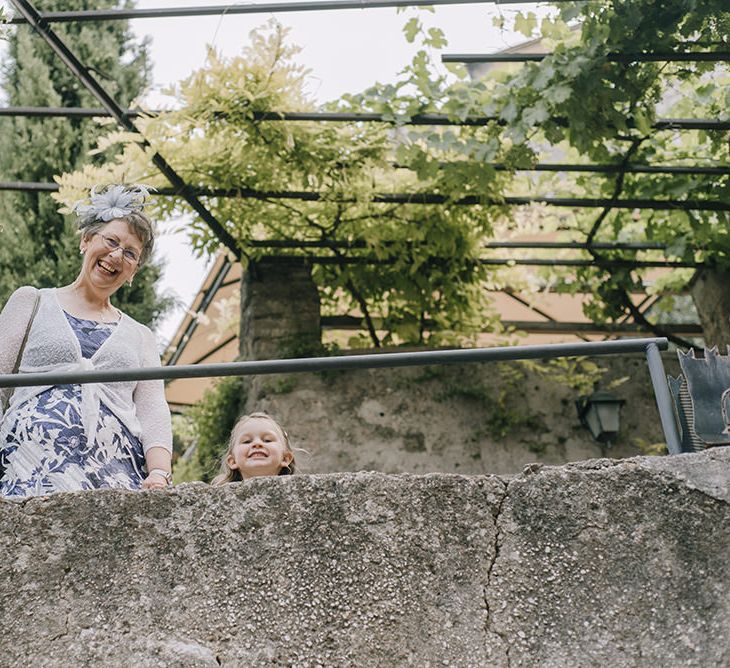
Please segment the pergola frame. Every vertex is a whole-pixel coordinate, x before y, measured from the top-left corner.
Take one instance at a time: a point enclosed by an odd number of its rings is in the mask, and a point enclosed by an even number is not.
[[[41,17],[49,23],[119,20],[132,19],[185,17],[252,14],[263,14],[317,11],[335,11],[353,9],[368,9],[424,6],[423,4],[409,0],[311,0],[302,2],[261,3],[219,5],[213,6],[183,7],[112,10],[87,10],[48,12],[41,13]],[[443,6],[469,4],[500,4],[537,3],[541,0],[430,0],[427,4],[431,6]],[[8,23],[15,24],[27,23],[25,16],[12,18]],[[557,2],[568,2],[573,0],[551,0]]]
[[[370,198],[369,202],[387,204],[430,205],[446,204],[458,206],[523,206],[537,203],[556,207],[583,208],[604,208],[636,210],[715,211],[730,211],[730,203],[699,199],[671,200],[654,200],[638,199],[545,197],[507,196],[497,199],[485,198],[478,195],[468,195],[458,199],[435,193],[420,193],[379,193]],[[163,188],[156,189],[158,195],[183,197],[187,200],[186,196],[240,199],[271,200],[293,200],[315,202],[326,201],[344,203],[352,203],[358,200],[346,197],[333,199],[324,193],[309,191],[264,191],[242,187],[230,189],[195,188],[188,186],[183,187]],[[53,192],[59,190],[59,186],[54,183],[22,182],[0,182],[0,190],[33,191]]]
[[[342,122],[357,123],[366,122],[385,123],[393,125],[422,125],[478,127],[494,123],[505,127],[508,123],[499,117],[479,116],[456,119],[444,114],[433,113],[417,114],[400,120],[387,118],[383,114],[364,112],[335,112],[251,111],[250,116],[253,121],[322,122]],[[0,108],[0,116],[100,117],[117,116],[105,109],[77,108],[10,107]],[[722,131],[730,130],[730,121],[721,121],[713,119],[687,119],[659,118],[650,126],[655,130],[689,130]],[[123,113],[130,118],[148,117],[158,115],[159,111],[133,110],[124,110]],[[564,127],[568,126],[567,118],[553,117],[549,121]],[[635,124],[632,119],[627,119],[627,127],[634,128]]]
[[[159,9],[39,13],[28,0],[11,0],[23,16],[8,20],[10,24],[29,23],[78,79],[103,105],[103,115],[92,109],[61,110],[57,109],[5,108],[0,115],[57,116],[111,115],[126,130],[140,134],[131,119],[145,113],[121,108],[49,26],[51,22],[115,20],[150,17],[258,13],[408,6],[418,6],[407,0],[324,0],[294,3]],[[634,199],[620,200],[617,195],[610,199],[550,198],[509,197],[493,204],[521,205],[537,202],[558,206],[601,207],[605,211],[596,221],[586,243],[578,246],[594,255],[594,261],[570,261],[587,264],[617,262],[630,266],[703,266],[698,263],[659,263],[632,261],[606,261],[595,256],[600,244],[592,242],[599,225],[612,208],[730,211],[730,205],[720,202],[705,202],[701,200],[659,201]],[[242,254],[234,238],[200,201],[199,196],[242,196],[264,199],[286,198],[320,201],[320,193],[286,192],[273,193],[250,190],[195,192],[158,153],[154,153],[151,160],[172,185],[169,193],[184,198],[225,246],[239,259]],[[537,165],[534,171],[593,171],[599,173],[617,173],[621,180],[626,173],[658,173],[724,175],[730,172],[726,167],[699,167],[692,171],[686,166],[631,165],[627,159],[620,165]],[[392,122],[377,114],[304,114],[296,112],[267,112],[256,120],[277,121]],[[439,194],[385,194],[374,197],[373,202],[413,204],[487,204],[481,197],[468,196],[452,202]],[[698,53],[608,54],[618,62],[641,62],[665,60],[698,61],[727,60],[728,53]],[[729,130],[730,123],[708,119],[659,119],[651,126],[656,130]],[[406,120],[408,124],[451,125],[481,125],[502,121],[484,116],[457,121],[441,114],[423,114]],[[486,0],[431,0],[432,5],[473,4]],[[533,262],[533,260],[506,260],[486,257],[483,262],[512,264]],[[49,192],[51,188],[31,187],[6,187],[14,184],[0,184],[0,189],[29,190]],[[560,261],[535,259],[536,264],[556,263]],[[532,60],[544,58],[547,54],[533,54]],[[551,122],[563,124],[565,119],[553,118]],[[144,138],[139,143],[144,147],[150,146]],[[500,0],[504,4],[520,0]]]
[[[606,61],[611,62],[623,63],[642,62],[719,62],[730,61],[730,51],[685,51],[687,52],[621,53],[614,52],[606,54]],[[551,53],[527,54],[507,53],[497,54],[443,54],[440,60],[444,63],[479,64],[539,62],[552,55]]]

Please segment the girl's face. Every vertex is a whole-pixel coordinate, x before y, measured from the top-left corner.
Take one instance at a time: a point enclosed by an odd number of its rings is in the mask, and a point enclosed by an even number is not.
[[[243,478],[258,476],[273,476],[278,475],[280,470],[291,462],[293,455],[287,448],[284,436],[277,424],[266,418],[252,417],[237,425],[235,433],[235,441],[231,452],[227,458],[227,465],[233,470],[238,470]]]

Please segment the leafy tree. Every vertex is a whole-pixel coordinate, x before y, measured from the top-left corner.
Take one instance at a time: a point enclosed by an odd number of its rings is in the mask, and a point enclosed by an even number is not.
[[[538,63],[529,63],[471,82],[461,66],[445,72],[433,54],[446,43],[440,30],[426,27],[418,14],[406,21],[405,36],[422,47],[396,82],[375,85],[358,96],[346,96],[325,108],[340,111],[378,111],[394,125],[266,122],[255,119],[254,113],[312,109],[302,90],[306,72],[294,64],[295,49],[284,44],[284,31],[276,25],[256,34],[246,56],[225,62],[211,51],[208,65],[172,90],[181,108],[145,122],[143,133],[193,186],[241,190],[241,198],[210,198],[207,203],[233,234],[247,257],[255,257],[254,239],[290,239],[328,243],[332,264],[318,265],[315,273],[326,307],[361,313],[373,344],[388,341],[438,342],[451,333],[463,334],[499,324],[485,315],[484,285],[530,284],[517,267],[488,271],[478,262],[484,241],[525,232],[547,231],[575,241],[654,241],[664,243],[665,251],[589,251],[592,265],[578,270],[545,270],[533,286],[553,285],[565,290],[593,290],[585,312],[596,321],[612,322],[629,316],[659,334],[663,330],[637,310],[630,293],[648,286],[659,295],[687,288],[693,274],[684,270],[659,274],[615,265],[615,260],[670,259],[708,262],[703,274],[721,280],[727,272],[730,237],[726,212],[662,211],[510,209],[498,204],[504,196],[545,193],[556,196],[661,199],[701,196],[712,201],[728,201],[728,177],[645,175],[625,171],[628,164],[728,164],[727,134],[714,131],[668,132],[651,129],[657,116],[689,116],[728,119],[728,69],[714,63],[648,63],[611,61],[610,53],[683,51],[698,46],[727,47],[730,22],[725,0],[624,0],[597,3],[560,3],[553,14],[539,22],[534,15],[517,15],[516,27],[532,37],[541,36],[553,54]],[[153,174],[146,154],[124,133],[106,135],[100,147],[125,146],[115,165],[65,176],[62,198],[69,202],[89,179],[130,169],[140,178]],[[545,155],[562,154],[566,160],[617,165],[615,174],[525,176],[525,171]],[[481,126],[408,126],[415,113],[442,112],[459,121],[475,115],[492,119]],[[373,202],[378,193],[435,193],[445,198],[443,204]],[[208,252],[219,245],[202,223],[195,223],[191,233],[196,249]],[[319,192],[319,201],[273,198],[270,191]],[[181,200],[160,200],[160,212],[170,214],[185,207]],[[463,196],[475,196],[476,206],[458,205]],[[426,323],[435,326],[436,334],[427,335]]]
[[[12,291],[25,283],[40,287],[59,286],[71,282],[77,274],[79,265],[78,237],[74,223],[59,213],[55,202],[45,193],[6,193],[0,197],[0,216],[3,242],[0,246],[0,302],[4,302]],[[49,182],[60,172],[80,168],[89,161],[101,164],[112,156],[106,151],[89,158],[89,151],[95,145],[101,130],[97,124],[88,119],[8,117],[0,119],[0,180]],[[43,41],[26,26],[20,26],[7,34],[8,55],[0,73],[0,84],[10,105],[67,107],[99,105]],[[115,22],[54,24],[54,29],[86,66],[90,68],[122,106],[127,106],[144,88],[150,79],[146,44],[135,44],[127,22]],[[124,286],[115,297],[116,303],[130,315],[152,325],[169,305],[169,299],[156,297],[154,286],[160,275],[160,266],[152,262],[139,273],[132,287]],[[87,0],[53,0],[44,4],[45,11],[89,9]],[[95,8],[113,8],[120,4],[114,0],[93,3]]]

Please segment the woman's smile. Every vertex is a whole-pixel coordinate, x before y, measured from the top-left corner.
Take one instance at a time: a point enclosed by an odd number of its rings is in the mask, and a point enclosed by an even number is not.
[[[118,275],[119,271],[111,265],[102,259],[97,261],[97,266],[101,269],[103,273],[113,276]]]

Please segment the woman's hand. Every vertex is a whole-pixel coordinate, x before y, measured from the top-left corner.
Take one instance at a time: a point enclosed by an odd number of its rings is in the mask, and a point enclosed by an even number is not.
[[[171,485],[171,481],[170,474],[161,469],[152,469],[147,476],[142,482],[142,489],[158,489],[165,488]]]
[[[152,446],[146,451],[145,456],[148,473],[147,477],[142,482],[142,489],[154,489],[165,488],[172,484],[171,467],[171,453],[165,448],[161,446]]]

